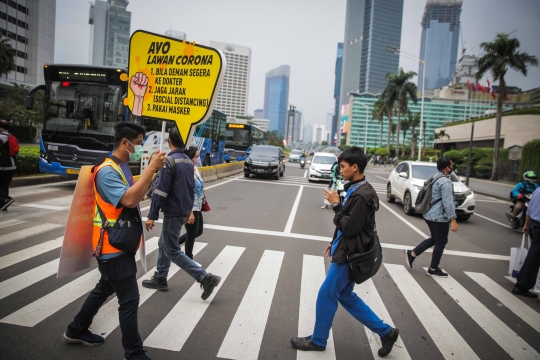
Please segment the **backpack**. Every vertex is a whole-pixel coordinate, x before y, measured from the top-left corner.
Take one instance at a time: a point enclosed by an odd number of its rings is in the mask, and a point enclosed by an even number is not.
[[[159,171],[153,178],[150,183],[148,189],[146,193],[146,198],[151,198],[157,186],[159,178]],[[174,174],[176,170],[175,161],[173,157],[169,155],[170,156],[166,156],[166,162],[171,169],[173,173]]]
[[[9,136],[8,137],[8,142],[7,140],[8,150],[8,155],[11,157],[16,157],[18,154],[20,149],[19,144],[17,138],[13,135],[9,133],[6,132],[2,134]]]
[[[434,205],[442,199],[442,197],[436,200],[435,202],[431,203],[432,197],[432,188],[436,181],[441,178],[446,176],[444,175],[440,175],[436,176],[432,175],[428,180],[424,182],[424,186],[420,190],[418,194],[416,199],[414,208],[416,212],[424,214],[428,212],[432,207]]]

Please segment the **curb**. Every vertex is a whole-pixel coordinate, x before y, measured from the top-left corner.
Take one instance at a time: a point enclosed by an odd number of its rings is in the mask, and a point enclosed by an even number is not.
[[[47,175],[43,176],[21,177],[13,178],[13,179],[10,185],[10,188],[14,187],[18,187],[34,185],[43,184],[53,183],[67,181],[76,180],[77,178],[76,176],[72,177],[68,176],[52,175]]]

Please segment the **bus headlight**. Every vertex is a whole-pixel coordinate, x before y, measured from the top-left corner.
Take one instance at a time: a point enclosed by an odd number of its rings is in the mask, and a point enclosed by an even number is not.
[[[47,162],[49,162],[47,153],[44,151],[40,150],[40,157]]]

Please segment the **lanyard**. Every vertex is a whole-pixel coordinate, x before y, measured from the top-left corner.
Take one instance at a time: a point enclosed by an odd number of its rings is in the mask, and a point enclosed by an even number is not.
[[[347,191],[343,201],[342,206],[345,206],[345,204],[349,196],[355,191],[362,185],[366,183],[366,182],[365,178],[364,180],[356,184],[351,185],[349,189]]]

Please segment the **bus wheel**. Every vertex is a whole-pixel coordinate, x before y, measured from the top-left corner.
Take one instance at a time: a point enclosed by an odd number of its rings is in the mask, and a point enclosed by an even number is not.
[[[203,165],[204,166],[211,166],[211,164],[210,157],[207,155],[204,160]]]

